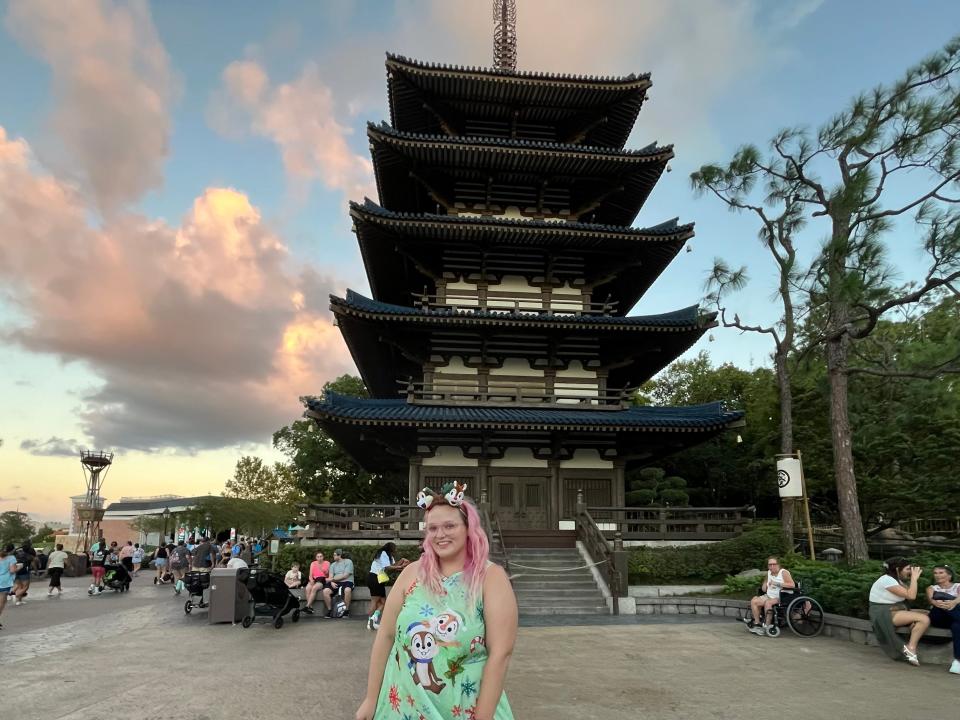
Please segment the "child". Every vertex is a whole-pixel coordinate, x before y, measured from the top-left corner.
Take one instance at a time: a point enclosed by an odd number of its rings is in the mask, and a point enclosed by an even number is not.
[[[287,586],[292,589],[297,589],[301,587],[302,579],[299,563],[293,562],[290,569],[285,576],[284,581]]]

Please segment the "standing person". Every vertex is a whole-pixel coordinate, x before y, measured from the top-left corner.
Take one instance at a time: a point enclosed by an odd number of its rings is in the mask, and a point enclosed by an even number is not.
[[[170,553],[169,559],[170,563],[170,567],[173,574],[174,582],[182,581],[184,575],[188,568],[189,558],[189,552],[186,547],[185,541],[180,540]]]
[[[379,628],[380,617],[386,600],[386,587],[389,583],[388,571],[402,570],[409,562],[403,558],[398,564],[395,560],[396,546],[394,542],[388,542],[377,550],[372,561],[368,575],[367,582],[371,597],[370,614],[367,624],[368,629],[375,630]]]
[[[192,555],[192,565],[196,570],[207,571],[213,566],[213,561],[212,556],[213,550],[209,539],[203,536],[200,542],[194,549]]]
[[[56,589],[58,598],[62,593],[61,578],[64,571],[65,565],[68,555],[64,552],[62,544],[57,544],[54,551],[49,556],[47,566],[47,571],[50,578],[48,596],[54,595],[54,589]]]
[[[303,610],[309,614],[313,614],[313,605],[317,595],[321,594],[325,587],[330,571],[330,563],[324,559],[324,552],[317,552],[315,556],[315,560],[311,562],[308,572],[308,582],[305,593],[306,604]]]
[[[31,582],[31,572],[36,562],[37,554],[35,549],[33,548],[31,540],[27,538],[15,554],[19,567],[15,574],[13,588],[16,599],[16,605],[22,605],[26,603],[26,599]]]
[[[0,548],[0,615],[1,617],[14,582],[14,577],[19,567],[14,552],[14,545],[11,543]],[[0,624],[0,631],[3,627],[2,622]]]
[[[246,562],[248,566],[253,564],[253,557],[251,547],[249,541],[245,541],[245,542],[241,544],[241,549],[239,555],[240,558]]]
[[[95,593],[102,593],[105,573],[105,566],[109,557],[109,550],[105,542],[101,539],[95,546],[96,549],[91,552],[91,572],[93,581],[88,590],[88,595],[92,595]]]
[[[128,540],[120,549],[118,554],[119,556],[120,563],[128,572],[133,573],[133,559],[134,547],[132,541]]]
[[[890,558],[885,563],[886,572],[872,584],[869,597],[869,615],[877,640],[888,656],[895,660],[904,659],[912,665],[919,666],[917,651],[919,640],[929,627],[930,619],[926,612],[909,610],[904,601],[916,599],[918,580],[922,573],[921,567],[911,566],[904,558]],[[912,626],[908,643],[902,646],[895,627]],[[908,582],[908,586],[904,588],[903,582]]]
[[[139,543],[135,543],[132,555],[132,561],[134,573],[134,577],[138,576],[141,568],[144,555],[144,550]]]
[[[950,629],[953,643],[953,661],[949,669],[950,673],[960,675],[960,585],[951,566],[944,564],[933,567],[933,583],[926,589],[927,597],[931,607],[929,616],[931,624],[935,627]]]
[[[166,546],[161,542],[154,552],[153,563],[156,569],[156,575],[154,579],[154,584],[162,584],[164,573],[166,569],[168,558],[168,552]]]
[[[352,560],[343,556],[343,551],[339,548],[334,550],[334,561],[329,568],[330,576],[322,592],[323,600],[327,610],[326,618],[332,618],[332,598],[334,594],[342,594],[347,609],[342,618],[348,618],[354,580],[354,568]]]
[[[489,546],[476,509],[463,495],[466,486],[456,486],[442,496],[425,487],[418,497],[418,504],[425,509],[425,536],[423,556],[404,569],[396,582],[397,590],[389,595],[382,616],[382,632],[378,631],[371,654],[366,697],[355,714],[355,720],[384,720],[397,717],[396,712],[404,698],[427,717],[474,717],[486,720],[513,720],[512,711],[502,687],[516,637],[518,618],[516,599],[505,570],[489,562]]]

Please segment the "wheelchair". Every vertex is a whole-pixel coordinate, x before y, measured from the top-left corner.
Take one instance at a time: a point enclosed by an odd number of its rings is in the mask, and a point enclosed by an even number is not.
[[[816,637],[822,631],[824,624],[824,610],[818,601],[804,592],[802,580],[797,579],[795,589],[781,589],[779,602],[767,611],[767,634],[770,638],[779,636],[783,628],[788,627],[795,635],[806,638]],[[754,626],[749,606],[741,619],[749,628]],[[757,595],[765,595],[762,589],[758,588]]]

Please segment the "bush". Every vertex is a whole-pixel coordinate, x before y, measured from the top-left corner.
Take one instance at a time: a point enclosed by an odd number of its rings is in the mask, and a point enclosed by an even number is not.
[[[276,558],[276,567],[278,571],[286,572],[293,562],[299,562],[302,571],[306,573],[317,552],[323,552],[326,560],[333,562],[333,550],[340,547],[353,562],[356,583],[364,584],[376,551],[380,548],[383,544],[357,545],[333,545],[305,546],[293,543],[287,543],[282,546]],[[395,559],[406,558],[412,561],[420,558],[420,552],[417,545],[402,545],[397,543],[396,555]]]
[[[638,489],[627,492],[625,496],[627,506],[647,506],[651,505],[656,497],[656,491],[652,489]]]
[[[715,582],[750,568],[764,568],[767,556],[784,554],[785,546],[782,531],[778,522],[761,522],[752,525],[739,537],[713,543],[679,547],[639,547],[630,549],[629,566],[630,583],[655,582]]]
[[[670,506],[685,506],[689,504],[689,497],[686,491],[679,489],[668,488],[660,491],[659,493],[660,501],[664,504]]]
[[[684,478],[677,476],[671,476],[663,479],[659,484],[659,488],[662,490],[668,489],[677,490],[685,490],[688,484]]]

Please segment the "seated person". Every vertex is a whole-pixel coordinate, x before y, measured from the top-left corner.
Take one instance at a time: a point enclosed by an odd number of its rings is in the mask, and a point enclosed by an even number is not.
[[[300,588],[302,584],[302,580],[299,563],[293,562],[290,569],[285,575],[284,580],[285,585],[289,588],[295,590]]]
[[[915,600],[917,595],[917,584],[922,571],[920,567],[912,566],[904,558],[890,558],[885,563],[886,572],[872,584],[869,597],[869,615],[877,641],[891,659],[897,660],[902,658],[912,665],[918,666],[917,647],[920,639],[930,625],[930,618],[925,612],[908,609],[905,600]],[[911,626],[909,642],[902,646],[895,627]],[[908,587],[904,587],[903,581],[909,581]]]
[[[933,567],[933,582],[927,589],[927,598],[930,604],[929,622],[935,627],[946,628],[951,630],[953,644],[953,661],[949,669],[950,673],[960,675],[960,584],[951,566],[943,564]]]
[[[750,632],[761,636],[766,635],[772,621],[772,608],[780,602],[781,590],[789,590],[794,589],[796,585],[789,571],[780,566],[778,558],[770,556],[767,561],[768,572],[764,581],[761,586],[761,594],[750,599],[752,622],[748,623]]]
[[[348,558],[344,558],[342,550],[338,548],[334,552],[334,561],[330,566],[330,577],[323,590],[323,600],[327,610],[327,617],[332,617],[332,596],[341,592],[348,611],[343,615],[344,619],[349,616],[349,609],[354,581],[354,568],[352,560]]]
[[[317,596],[322,592],[330,575],[330,562],[325,560],[323,552],[317,552],[315,556],[315,560],[311,563],[308,574],[308,582],[305,594],[306,604],[303,610],[311,615],[313,612],[313,605]]]

